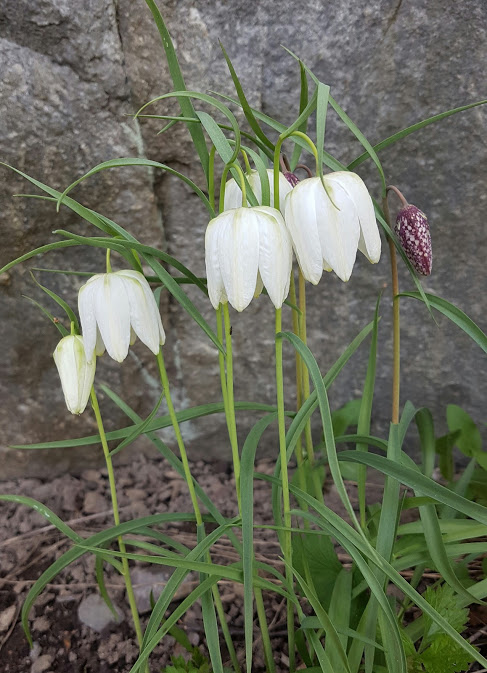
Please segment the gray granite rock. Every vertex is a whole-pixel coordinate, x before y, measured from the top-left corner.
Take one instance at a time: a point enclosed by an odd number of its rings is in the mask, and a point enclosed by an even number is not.
[[[244,1],[167,0],[164,15],[176,46],[188,88],[234,93],[217,40],[221,40],[234,63],[251,104],[289,124],[298,113],[299,70],[280,45],[289,46],[332,88],[332,94],[372,142],[442,110],[485,98],[484,71],[487,18],[482,0],[472,0],[466,13],[459,3],[434,1],[409,3],[393,0],[339,3],[256,2],[251,16]],[[163,123],[153,120],[134,121],[127,116],[149,99],[173,89],[156,28],[143,0],[94,0],[73,4],[63,0],[5,1],[0,10],[0,159],[56,188],[63,188],[100,161],[123,156],[142,156],[166,163],[202,184],[202,175],[186,129],[179,125],[169,134],[155,135]],[[485,110],[477,107],[419,132],[380,153],[388,181],[399,186],[409,200],[428,214],[433,238],[433,275],[424,282],[424,288],[454,302],[485,328],[485,273],[482,252],[485,247]],[[3,346],[0,361],[0,423],[3,446],[94,433],[96,428],[89,412],[77,419],[66,412],[51,354],[59,336],[35,307],[19,298],[24,293],[57,309],[31,281],[28,267],[73,268],[84,271],[103,271],[103,251],[76,247],[66,252],[46,254],[0,277]],[[100,173],[78,187],[72,196],[124,225],[144,243],[162,246],[201,276],[204,272],[203,238],[207,220],[205,210],[187,187],[168,174],[143,168],[124,168]],[[433,408],[441,432],[445,429],[444,406],[452,402],[462,404],[477,421],[482,421],[486,382],[484,354],[462,333],[441,316],[435,325],[420,302],[404,299],[402,326],[402,399]],[[390,308],[387,254],[373,268],[361,255],[348,285],[327,274],[318,287],[309,287],[309,342],[323,372],[334,362],[348,342],[371,320],[378,292],[383,290],[373,431],[387,434],[390,400]],[[220,399],[216,350],[180,307],[163,294],[163,319],[168,337],[165,352],[177,409]],[[12,198],[13,193],[33,191],[21,177],[2,168],[0,265],[40,245],[57,240],[51,230],[61,228],[89,235],[96,233],[63,206],[58,216],[51,202]],[[273,315],[267,297],[259,298],[241,315],[233,314],[237,398],[273,403]],[[141,415],[148,415],[159,395],[155,365],[148,350],[138,343],[122,367],[101,359],[96,379],[112,385]],[[7,452],[4,471],[46,473],[85,467],[100,459],[98,447],[45,454]],[[227,451],[224,418],[212,417],[183,427],[191,456],[220,456]],[[367,346],[335,382],[329,394],[333,408],[360,394],[366,370]],[[331,111],[327,123],[327,149],[346,163],[362,152],[359,144]],[[39,280],[74,304],[82,278],[36,272]],[[370,160],[357,169],[378,199],[378,177]],[[200,292],[184,288],[213,326],[213,311]],[[161,113],[177,113],[177,103],[169,100],[153,107]],[[285,347],[287,380],[292,381],[294,365],[290,348]],[[242,437],[250,428],[250,416],[239,416]],[[277,451],[271,430],[264,444],[270,453]],[[401,268],[401,288],[413,289],[406,272]],[[122,416],[114,412],[113,424],[122,424]]]

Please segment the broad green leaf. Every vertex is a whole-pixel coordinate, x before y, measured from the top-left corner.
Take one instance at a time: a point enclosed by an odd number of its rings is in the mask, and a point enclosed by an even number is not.
[[[457,405],[451,404],[447,406],[447,422],[450,433],[458,433],[455,444],[466,457],[476,457],[482,450],[482,441],[480,432],[470,415]]]

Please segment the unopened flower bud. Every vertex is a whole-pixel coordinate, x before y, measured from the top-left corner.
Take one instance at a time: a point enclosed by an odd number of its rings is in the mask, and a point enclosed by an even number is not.
[[[299,179],[298,178],[294,173],[287,171],[288,172],[284,172],[284,176],[289,183],[290,183],[293,188],[299,183]]]
[[[408,258],[416,270],[421,274],[426,276],[431,274],[432,268],[432,248],[430,230],[427,217],[420,209],[413,205],[408,204],[399,211],[396,219],[395,232]]]
[[[79,415],[85,410],[93,384],[95,374],[96,362],[95,357],[91,363],[87,362],[82,336],[78,335],[68,335],[59,342],[53,354],[54,360],[59,373],[67,407],[72,414]]]

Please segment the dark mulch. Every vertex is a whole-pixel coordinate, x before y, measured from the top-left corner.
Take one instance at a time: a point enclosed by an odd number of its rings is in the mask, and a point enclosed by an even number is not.
[[[120,576],[106,565],[106,582],[111,598],[124,614],[122,623],[109,625],[100,633],[81,622],[78,616],[79,605],[89,596],[98,592],[93,556],[87,554],[53,578],[36,602],[29,618],[35,647],[30,651],[20,621],[20,612],[26,593],[43,571],[72,545],[36,511],[16,503],[0,503],[0,673],[126,673],[137,658],[138,649]],[[112,525],[107,469],[90,468],[77,477],[68,474],[50,481],[30,478],[0,482],[0,493],[21,494],[36,499],[48,506],[84,538]],[[120,511],[123,520],[164,512],[190,512],[191,506],[185,483],[162,458],[152,459],[140,454],[129,464],[116,467]],[[193,474],[225,517],[236,515],[234,483],[229,464],[208,465],[200,461],[192,466]],[[285,604],[276,593],[264,597],[278,671],[288,669]],[[241,585],[221,581],[219,586],[229,626],[239,659],[244,660],[243,621],[243,598]],[[154,592],[166,579],[163,566],[132,565],[135,588],[145,594],[145,611],[142,616],[143,626],[149,617],[147,570],[157,574],[151,581]],[[279,547],[275,535],[267,530],[256,530],[256,557],[282,570]],[[186,632],[192,644],[204,647],[204,632],[200,608],[197,604],[188,610],[179,624]],[[270,485],[258,479],[255,483],[255,522],[272,524]],[[154,651],[150,661],[150,673],[156,673],[169,663],[171,655],[184,653],[172,636],[167,636]],[[474,606],[471,613],[471,625],[468,634],[477,645],[487,649],[486,611],[482,606]],[[166,526],[163,531],[191,548],[196,538],[193,524],[185,522]],[[224,564],[238,560],[228,540],[221,539],[212,550],[213,561]],[[254,648],[256,673],[264,669],[259,630],[256,625]],[[326,495],[327,504],[338,512],[343,512],[333,487]],[[180,600],[194,588],[196,578],[191,576],[176,598]],[[274,463],[264,460],[256,466],[258,471],[272,473]],[[371,501],[380,501],[382,486],[371,484]],[[354,498],[354,488],[351,484],[350,493]],[[475,664],[470,671],[480,670]]]

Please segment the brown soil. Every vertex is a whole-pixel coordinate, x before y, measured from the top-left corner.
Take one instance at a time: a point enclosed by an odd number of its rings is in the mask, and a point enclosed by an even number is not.
[[[121,624],[112,624],[99,634],[78,619],[78,605],[88,596],[98,592],[94,571],[94,557],[87,554],[57,575],[38,598],[30,616],[34,646],[31,652],[20,623],[20,611],[27,591],[46,568],[72,545],[35,510],[19,504],[0,501],[0,673],[127,673],[137,658],[138,649],[120,576],[109,566],[105,566],[107,587],[113,601],[122,609],[125,619]],[[113,525],[106,469],[91,468],[76,477],[68,474],[50,481],[30,478],[0,482],[0,493],[29,496],[47,505],[84,538]],[[122,520],[163,512],[190,512],[191,505],[184,482],[162,458],[152,459],[139,455],[131,464],[115,467]],[[192,466],[193,474],[223,515],[229,517],[236,515],[234,483],[229,465],[223,463],[207,465],[200,460]],[[265,595],[266,610],[278,670],[287,671],[286,615],[284,603],[277,594]],[[241,585],[223,582],[219,586],[230,630],[240,661],[244,659],[242,592]],[[273,533],[256,529],[256,557],[282,570],[279,547]],[[264,524],[272,523],[270,488],[265,481],[255,480],[254,521]],[[189,609],[179,624],[186,632],[192,644],[205,649],[204,632],[200,608],[196,605]],[[150,661],[150,672],[156,673],[169,663],[171,655],[184,653],[172,636],[167,636],[154,651]],[[481,605],[472,610],[470,636],[483,651],[487,642],[486,613]],[[189,547],[194,546],[196,538],[193,524],[185,522],[167,526],[163,531]],[[235,551],[228,541],[221,539],[212,551],[213,561],[224,564],[236,561]],[[254,672],[264,670],[259,630],[255,627]],[[338,499],[333,488],[327,495],[327,504],[340,512]],[[261,460],[256,467],[259,472],[272,473],[273,463]],[[371,484],[371,501],[380,501],[381,486]],[[190,582],[182,588],[179,600],[194,587]],[[132,564],[133,572],[148,565]],[[149,616],[148,610],[142,616],[143,627]],[[351,484],[350,488],[352,499],[355,489]],[[231,665],[227,656],[223,664]],[[475,664],[470,671],[480,670]]]

